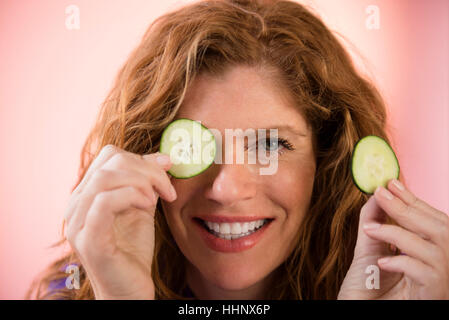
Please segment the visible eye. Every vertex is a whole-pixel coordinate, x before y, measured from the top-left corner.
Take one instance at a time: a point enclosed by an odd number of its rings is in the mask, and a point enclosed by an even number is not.
[[[262,144],[266,151],[274,151],[278,149],[279,147],[279,139],[275,140],[273,140],[269,138],[265,139],[260,141],[263,141]]]
[[[254,149],[257,149],[259,146],[265,149],[266,152],[273,152],[277,150],[280,153],[282,153],[284,148],[288,150],[294,150],[294,148],[292,144],[287,140],[279,137],[274,139],[270,139],[270,137],[269,137],[265,139],[261,139],[255,144]],[[249,148],[252,149],[254,148]]]

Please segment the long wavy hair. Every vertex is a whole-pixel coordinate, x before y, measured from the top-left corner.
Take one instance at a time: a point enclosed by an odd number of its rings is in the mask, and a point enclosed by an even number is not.
[[[380,94],[371,81],[357,71],[349,55],[337,38],[314,13],[301,4],[291,1],[207,0],[190,4],[161,16],[150,25],[140,43],[120,69],[113,86],[102,106],[96,123],[82,149],[78,180],[72,190],[79,184],[89,166],[104,145],[111,144],[137,154],[157,152],[162,131],[174,118],[190,85],[197,75],[203,72],[218,76],[234,65],[265,66],[265,70],[275,70],[276,78],[291,94],[299,110],[313,130],[317,166],[310,208],[301,225],[296,237],[297,244],[293,252],[278,268],[276,284],[268,294],[268,299],[335,299],[352,260],[356,241],[360,209],[369,198],[357,189],[351,179],[350,161],[354,145],[363,135],[377,135],[390,142],[386,132],[386,109]],[[72,250],[53,263],[36,278],[26,295],[26,299],[95,299],[91,284],[79,259]],[[185,288],[185,258],[173,238],[163,214],[155,214],[155,251],[151,268],[157,299],[188,299],[181,294]],[[69,264],[79,264],[81,289],[48,290],[54,281],[63,281],[67,276],[63,268]],[[65,236],[53,247],[68,244]],[[159,201],[156,210],[163,211]]]

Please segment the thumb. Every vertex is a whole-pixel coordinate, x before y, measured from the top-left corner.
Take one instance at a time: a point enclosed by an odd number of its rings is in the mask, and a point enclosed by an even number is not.
[[[376,258],[385,255],[389,253],[388,244],[382,241],[375,239],[371,238],[365,233],[364,228],[367,226],[373,226],[377,224],[385,223],[387,219],[387,215],[381,208],[377,203],[374,196],[371,196],[361,209],[358,229],[358,233],[356,245],[354,255],[355,258],[365,257],[369,257]]]

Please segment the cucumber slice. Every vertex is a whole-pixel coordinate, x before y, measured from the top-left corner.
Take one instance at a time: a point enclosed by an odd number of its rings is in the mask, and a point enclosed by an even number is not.
[[[216,147],[215,138],[211,131],[199,122],[190,119],[182,118],[174,121],[167,126],[162,133],[159,151],[161,153],[169,155],[173,164],[168,173],[176,178],[183,179],[195,176],[203,172],[214,162],[216,151]]]
[[[395,178],[398,179],[400,170],[397,158],[393,150],[385,140],[377,136],[371,135],[362,138],[355,145],[351,161],[351,171],[353,180],[356,186],[363,192],[367,194],[373,194],[378,186],[388,187],[387,186],[388,181]]]

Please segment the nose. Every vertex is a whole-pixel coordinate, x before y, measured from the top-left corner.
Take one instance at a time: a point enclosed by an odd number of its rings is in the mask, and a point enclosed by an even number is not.
[[[206,198],[217,202],[223,205],[230,206],[241,201],[252,199],[256,194],[256,181],[250,167],[249,169],[245,164],[221,164],[216,166],[218,172],[214,178],[211,187],[206,190]]]

